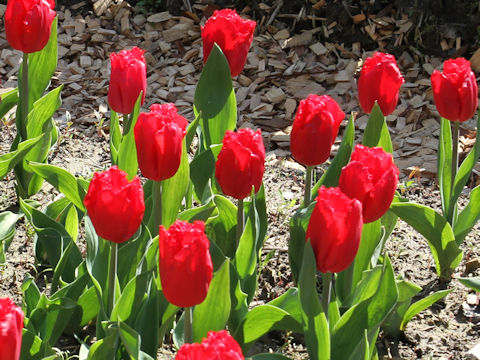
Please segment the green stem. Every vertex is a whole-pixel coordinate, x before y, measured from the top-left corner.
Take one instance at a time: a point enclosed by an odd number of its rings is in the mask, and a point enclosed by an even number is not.
[[[186,307],[184,310],[185,314],[184,323],[184,343],[192,343],[193,341],[192,328],[192,307]]]
[[[452,134],[452,155],[451,178],[451,189],[450,193],[451,197],[453,197],[454,188],[458,165],[458,155],[459,133],[459,121],[454,121],[452,125],[453,129]],[[452,226],[454,221],[453,221],[456,205],[457,204],[451,203],[449,207],[447,216],[447,220]],[[453,198],[450,199],[452,203]]]
[[[154,227],[155,231],[158,231],[159,227],[162,223],[162,182],[160,181],[154,181],[153,186],[153,195],[154,207],[153,211],[154,221]]]
[[[110,316],[112,312],[115,304],[115,284],[117,268],[118,243],[112,242],[111,241],[110,256],[109,270],[108,285],[108,298],[107,311]]]
[[[325,281],[323,285],[322,302],[322,306],[324,310],[327,321],[328,321],[328,312],[330,300],[332,289],[332,273],[325,273],[323,279]]]
[[[26,125],[27,120],[29,105],[29,87],[28,64],[28,53],[23,53],[22,72],[22,77],[21,81],[22,81],[21,113],[22,114],[20,130],[21,139],[22,141],[27,140],[27,132],[26,134],[27,123]]]
[[[313,168],[312,166],[308,166],[306,167],[305,186],[304,203],[304,207],[308,207],[310,204],[311,200],[312,180]]]
[[[244,229],[244,221],[245,223],[244,214],[244,202],[243,198],[238,200],[237,209],[237,221],[236,234],[236,238],[237,248]]]

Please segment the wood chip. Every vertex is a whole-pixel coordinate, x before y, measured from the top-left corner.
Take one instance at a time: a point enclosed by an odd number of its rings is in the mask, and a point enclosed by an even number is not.
[[[266,93],[266,96],[270,102],[275,103],[273,104],[279,103],[285,100],[286,99],[286,95],[284,91],[280,88],[275,87],[271,89]]]

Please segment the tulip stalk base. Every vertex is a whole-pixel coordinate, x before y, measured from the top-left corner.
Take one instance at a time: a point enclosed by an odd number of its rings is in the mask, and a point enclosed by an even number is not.
[[[22,72],[22,77],[21,81],[22,83],[22,90],[21,107],[22,115],[21,122],[22,124],[19,129],[22,140],[27,140],[26,126],[26,122],[28,114],[29,104],[29,87],[28,64],[28,53],[23,53]]]
[[[244,202],[243,198],[238,200],[237,209],[237,219],[236,236],[237,248],[244,229],[245,218],[244,213]]]
[[[305,187],[304,202],[304,206],[307,207],[310,205],[311,199],[312,181],[313,167],[311,166],[307,166],[306,168]]]
[[[329,306],[332,290],[332,273],[325,273],[323,277],[323,281],[322,300],[322,306],[324,310],[327,321],[328,321],[328,314]]]
[[[192,307],[186,307],[184,310],[185,314],[184,321],[184,343],[191,343],[193,342],[192,323]]]
[[[112,242],[111,241],[110,258],[109,268],[108,287],[108,298],[107,311],[110,316],[114,308],[115,300],[115,284],[117,268],[118,243]]]
[[[455,179],[458,167],[458,155],[459,133],[459,121],[453,121],[452,128],[452,154],[451,177],[451,193],[452,195],[455,183]],[[449,211],[447,215],[447,220],[452,226],[455,212],[456,204],[451,204]]]

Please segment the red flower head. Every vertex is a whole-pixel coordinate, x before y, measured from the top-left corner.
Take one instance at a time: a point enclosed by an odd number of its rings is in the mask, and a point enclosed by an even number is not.
[[[222,330],[217,332],[212,331],[208,332],[207,338],[202,338],[202,343],[184,344],[179,350],[175,358],[177,360],[245,360],[240,346],[226,330]]]
[[[307,166],[312,166],[324,163],[329,157],[331,152],[331,148],[336,138],[341,121],[344,119],[345,115],[336,102],[332,98],[327,95],[320,96],[311,94],[308,98],[301,101],[299,105],[290,136],[290,147],[292,154],[297,161]]]
[[[32,53],[42,50],[48,42],[51,31],[51,26],[56,14],[54,10],[55,4],[54,0],[8,0],[4,19],[6,36],[7,40],[12,48],[19,50],[25,53]]]
[[[145,51],[135,47],[130,50],[123,50],[118,53],[110,53],[111,68],[110,81],[108,95],[108,102],[111,108],[117,113],[128,114],[132,112],[140,92],[142,92],[142,96],[141,105],[144,101],[146,92],[146,61],[143,55]]]
[[[203,44],[204,63],[205,64],[215,42],[221,48],[229,64],[232,77],[239,75],[243,68],[246,62],[248,52],[251,45],[256,24],[256,22],[251,20],[244,20],[237,14],[235,10],[225,9],[215,11],[211,17],[206,21],[205,26],[201,28],[201,33]]]
[[[213,267],[209,250],[210,243],[205,233],[205,224],[201,221],[196,221],[192,224],[183,221],[177,220],[167,231],[164,226],[160,226],[159,237],[159,261],[160,275],[162,287],[165,297],[170,303],[180,307],[190,307],[202,303],[206,296],[213,274]]]
[[[140,226],[145,210],[143,189],[142,189],[139,178],[135,176],[132,181],[128,181],[126,173],[113,165],[109,170],[95,173],[90,183],[84,202],[93,225],[98,235],[105,239],[117,243],[121,243],[131,238]]]
[[[231,196],[237,199],[242,199],[250,195],[253,185],[256,193],[260,189],[265,167],[265,150],[260,129],[255,132],[248,128],[241,129],[237,132],[227,131],[223,140],[223,146],[218,156],[215,174],[217,180],[224,194]]]
[[[444,62],[443,73],[436,70],[432,73],[431,78],[435,104],[440,115],[449,120],[463,122],[473,117],[478,105],[478,88],[475,76],[470,67],[470,62],[463,58],[457,58],[448,60]]]
[[[180,165],[183,147],[183,138],[186,133],[187,120],[178,114],[174,104],[169,103],[164,105],[155,104],[151,105],[149,113],[140,113],[134,131],[139,166],[143,176],[154,181],[161,181],[172,177],[177,171]]]
[[[398,182],[399,171],[397,167],[394,163],[391,154],[385,152],[381,147],[375,147],[371,148],[361,145],[357,145],[352,154],[350,162],[343,168],[339,180],[339,187],[347,196],[357,199],[362,203],[363,209],[363,219],[365,223],[369,223],[378,219],[384,215],[390,206],[393,199]]]
[[[366,113],[370,113],[376,100],[380,107],[384,116],[391,114],[397,106],[399,94],[399,90],[404,81],[393,55],[376,52],[373,56],[366,59],[362,68],[358,82],[358,94],[361,107]]]
[[[5,360],[17,360],[20,358],[23,323],[24,315],[20,307],[16,306],[10,298],[0,298],[0,359]]]
[[[319,190],[315,206],[308,225],[306,236],[307,240],[310,240],[316,259],[318,270],[324,273],[334,273],[343,271],[352,263],[358,250],[362,229],[362,205],[358,200],[350,198],[346,195],[338,188],[325,188],[323,185]]]

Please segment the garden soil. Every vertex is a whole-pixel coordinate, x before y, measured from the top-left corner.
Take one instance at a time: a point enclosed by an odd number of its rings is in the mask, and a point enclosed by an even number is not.
[[[357,143],[367,120],[357,105],[355,78],[362,59],[378,48],[388,50],[398,56],[400,69],[407,79],[395,116],[387,118],[395,149],[395,159],[402,176],[399,191],[410,200],[440,209],[440,197],[436,181],[436,147],[438,143],[439,118],[432,102],[429,75],[443,60],[456,54],[475,58],[477,36],[455,23],[439,27],[432,38],[437,40],[437,46],[426,46],[414,33],[427,34],[432,23],[443,19],[427,11],[419,23],[422,11],[379,2],[339,2],[305,1],[252,3],[244,0],[238,8],[245,15],[256,19],[259,25],[245,70],[234,82],[239,106],[239,127],[262,128],[267,149],[265,184],[269,227],[262,258],[258,291],[252,306],[263,304],[280,295],[293,285],[288,263],[289,220],[299,206],[303,192],[304,168],[295,162],[288,150],[288,135],[298,102],[310,92],[333,95],[346,113],[355,112]],[[145,111],[151,103],[174,102],[186,119],[193,120],[191,106],[196,82],[202,66],[200,25],[216,5],[190,1],[191,12],[185,12],[186,5],[160,9],[133,8],[129,3],[104,1],[104,9],[86,0],[71,4],[58,4],[60,61],[52,86],[64,83],[63,104],[55,116],[60,136],[49,157],[50,162],[86,179],[95,171],[105,169],[109,163],[108,134],[109,116],[106,98],[109,71],[108,54],[136,44],[147,50],[148,86]],[[436,276],[433,259],[426,240],[400,220],[385,247],[397,274],[423,288],[416,301],[436,290],[453,289],[446,297],[412,319],[397,338],[388,337],[381,332],[377,345],[381,359],[467,359],[467,351],[480,342],[480,296],[457,282],[456,277],[480,275],[480,226],[476,226],[462,246],[464,258],[449,283],[440,283]],[[31,276],[48,293],[50,270],[37,263],[33,258],[34,231],[23,218],[18,224],[14,239],[6,255],[7,261],[0,269],[0,296],[10,296],[17,304],[21,304],[21,285],[26,276]],[[303,336],[294,333],[272,332],[262,338],[253,350],[257,352],[278,351],[293,359],[308,359]],[[15,87],[20,54],[10,49],[0,29],[0,73],[4,88]],[[0,210],[19,211],[11,172],[0,184]],[[0,124],[0,154],[7,153],[15,135],[14,113],[9,113]],[[461,157],[471,148],[476,132],[475,122],[467,122],[461,128]],[[34,198],[42,208],[60,195],[47,183]],[[78,354],[79,344],[73,337],[62,337],[56,347],[65,354]],[[174,359],[174,350],[168,337],[159,352],[159,359]],[[471,187],[478,183],[478,171],[472,177],[460,200],[460,206],[465,206]],[[471,8],[468,23],[475,24],[478,13]],[[347,28],[356,34],[348,40],[340,34]],[[81,337],[93,334],[92,329],[87,327]],[[444,40],[444,49],[440,53],[438,44]],[[341,135],[333,146],[336,151]]]

